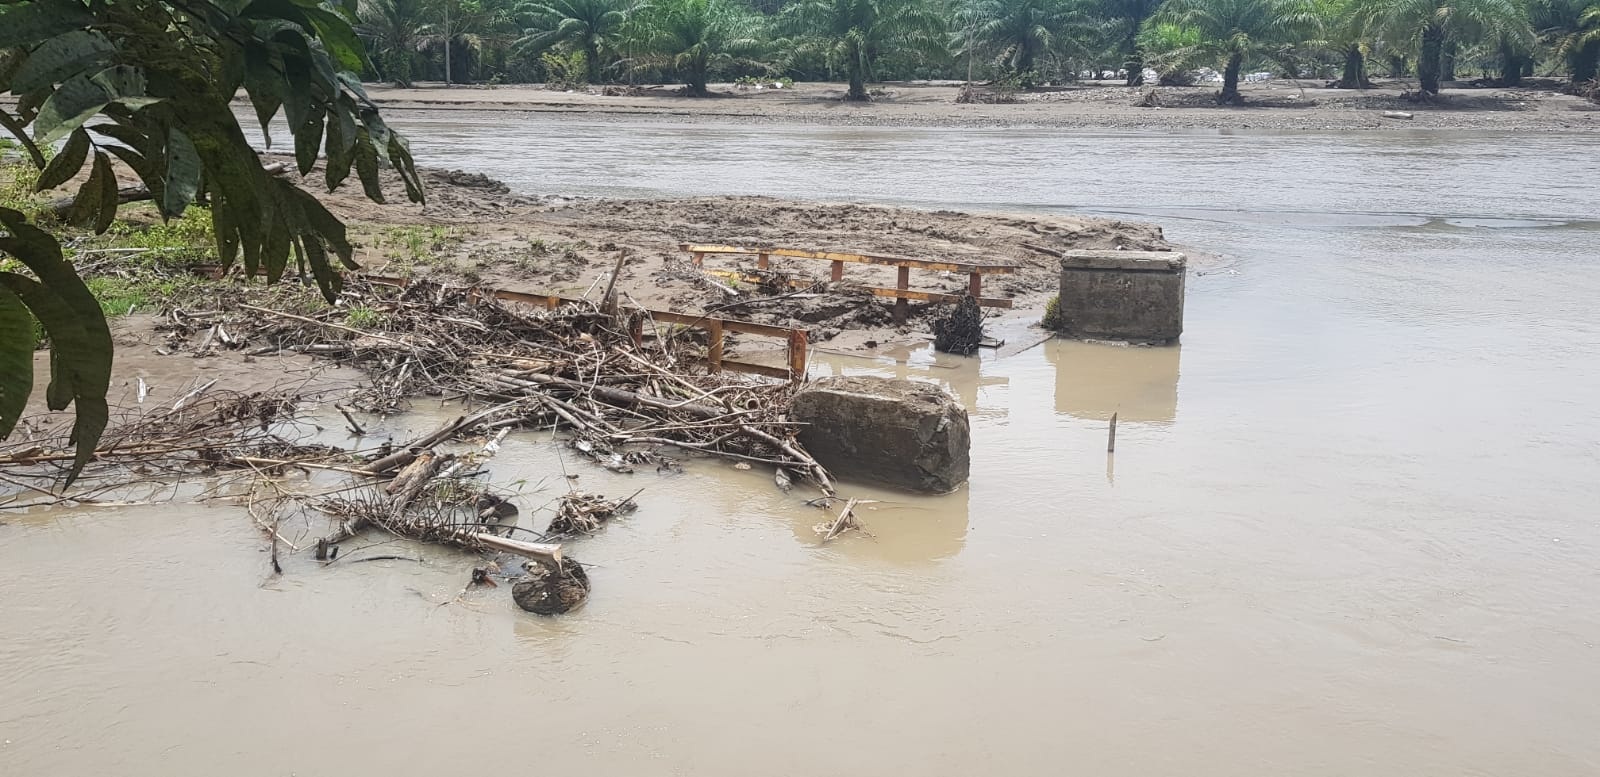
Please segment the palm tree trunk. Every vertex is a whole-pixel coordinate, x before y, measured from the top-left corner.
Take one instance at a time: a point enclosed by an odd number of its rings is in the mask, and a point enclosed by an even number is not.
[[[1126,43],[1127,59],[1125,63],[1126,77],[1126,85],[1132,87],[1142,86],[1144,82],[1144,61],[1137,43],[1137,26],[1135,26],[1135,32],[1129,36]]]
[[[1218,98],[1219,105],[1240,102],[1240,94],[1238,90],[1238,84],[1242,63],[1242,53],[1234,52],[1230,55],[1225,67],[1223,88]]]
[[[709,97],[708,80],[708,69],[703,66],[693,66],[689,71],[686,79],[688,96],[695,97]]]
[[[1458,44],[1453,38],[1446,38],[1441,49],[1440,70],[1440,81],[1456,81],[1456,67]]]
[[[869,99],[865,86],[865,73],[866,69],[863,52],[852,49],[847,64],[849,87],[846,99],[852,101],[865,101]]]
[[[586,63],[587,78],[590,84],[596,84],[600,83],[600,60],[598,47],[591,43],[585,43],[584,48],[584,52]]]
[[[1335,88],[1348,89],[1362,89],[1369,88],[1371,84],[1366,75],[1365,60],[1359,44],[1351,44],[1344,50],[1344,67],[1341,79],[1335,84]]]
[[[1499,81],[1502,86],[1517,86],[1521,84],[1523,68],[1523,58],[1515,52],[1507,41],[1502,40],[1500,47],[1500,76]]]
[[[1577,85],[1595,79],[1600,71],[1600,41],[1593,41],[1578,49],[1573,58],[1572,82]]]
[[[1428,94],[1437,94],[1439,90],[1440,72],[1443,44],[1443,30],[1436,26],[1430,25],[1424,28],[1421,37],[1421,45],[1417,67],[1421,92]]]

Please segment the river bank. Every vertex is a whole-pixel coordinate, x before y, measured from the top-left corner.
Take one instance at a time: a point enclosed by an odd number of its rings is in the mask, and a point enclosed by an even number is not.
[[[717,97],[698,99],[677,96],[675,87],[598,87],[580,91],[549,91],[537,85],[446,87],[428,83],[409,90],[369,84],[368,93],[384,110],[410,112],[507,111],[605,121],[690,123],[999,128],[1377,130],[1434,129],[1600,131],[1600,105],[1556,91],[1553,84],[1514,88],[1448,87],[1434,103],[1418,104],[1401,97],[1414,83],[1381,81],[1368,90],[1323,89],[1320,82],[1279,80],[1244,84],[1245,106],[1216,107],[1216,84],[1187,87],[1133,87],[1096,83],[1018,94],[1017,102],[958,104],[959,82],[889,83],[878,87],[870,104],[845,103],[839,84],[803,83],[780,89],[715,85]],[[1386,118],[1385,111],[1412,114],[1410,119]],[[1152,107],[1141,107],[1153,92]]]

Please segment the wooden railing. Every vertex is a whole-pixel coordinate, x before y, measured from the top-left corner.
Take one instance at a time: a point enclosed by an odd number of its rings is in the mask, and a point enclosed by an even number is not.
[[[894,314],[896,323],[904,323],[908,312],[908,300],[935,302],[957,302],[963,295],[909,289],[909,274],[911,269],[960,273],[968,275],[968,293],[982,306],[1011,309],[1013,300],[1005,298],[987,298],[982,296],[983,276],[1015,273],[1019,266],[1007,264],[987,264],[919,259],[884,255],[769,247],[751,247],[705,244],[680,244],[680,249],[691,254],[693,265],[702,268],[707,254],[756,256],[758,269],[769,270],[771,257],[800,258],[832,262],[830,281],[842,282],[846,262],[898,267],[896,288],[866,286],[875,296],[895,298]]]
[[[806,374],[808,357],[808,336],[806,330],[710,316],[648,309],[637,307],[631,309],[641,312],[655,320],[700,329],[707,333],[707,363],[712,373],[726,370],[760,375],[788,380],[803,380]],[[726,333],[748,334],[784,339],[787,347],[787,367],[776,367],[727,359],[723,357]],[[471,292],[502,300],[543,307],[552,310],[564,304],[576,303],[580,300],[553,295],[531,293],[475,286]],[[367,281],[404,286],[406,279],[364,275]],[[631,335],[637,344],[643,337],[641,323],[637,321]]]
[[[700,329],[707,333],[707,363],[712,373],[725,370],[759,375],[793,381],[803,381],[807,373],[808,357],[808,330],[718,317],[647,309],[635,306],[634,311],[641,312],[655,320]],[[786,367],[777,367],[723,358],[726,333],[746,334],[784,339],[787,350]],[[563,304],[577,303],[583,300],[557,296],[483,287],[472,287],[469,293],[553,310]],[[347,273],[370,282],[403,288],[410,285],[410,278]],[[220,278],[222,268],[213,264],[193,267],[196,273]],[[631,335],[637,345],[643,338],[642,321],[636,320]]]

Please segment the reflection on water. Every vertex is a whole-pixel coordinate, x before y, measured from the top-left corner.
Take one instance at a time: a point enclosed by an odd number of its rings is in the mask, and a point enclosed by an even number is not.
[[[1056,372],[1055,407],[1057,412],[1088,420],[1104,420],[1117,413],[1120,421],[1171,423],[1176,416],[1181,345],[1142,347],[1105,343],[1058,340],[1043,345],[1046,355]]]

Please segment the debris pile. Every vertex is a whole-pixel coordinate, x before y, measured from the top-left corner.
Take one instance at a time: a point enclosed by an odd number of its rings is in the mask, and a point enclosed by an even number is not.
[[[934,335],[934,346],[937,351],[964,355],[971,355],[977,351],[983,338],[982,313],[975,299],[970,295],[965,295],[950,310],[948,314],[935,319],[931,325]]]

